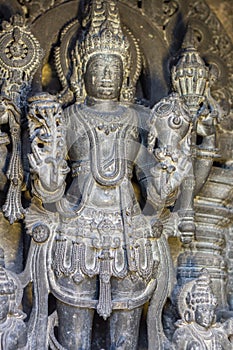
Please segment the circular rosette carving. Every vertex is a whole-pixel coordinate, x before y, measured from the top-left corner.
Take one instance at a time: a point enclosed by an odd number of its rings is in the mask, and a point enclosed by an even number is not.
[[[35,242],[40,243],[44,243],[49,237],[49,235],[50,231],[48,226],[44,224],[40,223],[39,223],[35,225],[32,230],[32,236]]]
[[[16,69],[24,72],[27,78],[30,78],[30,75],[38,68],[42,54],[42,50],[41,49],[38,41],[25,25],[23,19],[19,16],[14,16],[11,23],[5,22],[3,24],[3,30],[0,37],[0,65],[3,69],[8,71],[12,71]]]

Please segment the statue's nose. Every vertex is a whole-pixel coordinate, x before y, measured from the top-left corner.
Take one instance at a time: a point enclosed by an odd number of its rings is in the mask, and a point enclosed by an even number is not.
[[[105,79],[109,79],[110,81],[111,77],[111,71],[109,67],[110,66],[106,66],[104,70],[104,77]]]

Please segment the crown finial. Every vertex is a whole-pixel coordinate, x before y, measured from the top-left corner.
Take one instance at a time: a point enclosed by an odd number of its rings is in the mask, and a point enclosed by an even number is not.
[[[88,21],[86,21],[86,33],[84,39],[81,43],[79,53],[80,51],[80,57],[83,61],[85,65],[89,60],[91,56],[98,54],[114,54],[120,56],[124,64],[126,63],[129,56],[129,44],[127,39],[124,35],[121,27],[119,13],[116,0],[93,0]]]
[[[186,33],[183,40],[182,47],[183,51],[189,51],[187,50],[197,51],[197,39],[196,39],[194,30],[190,23],[187,26]]]

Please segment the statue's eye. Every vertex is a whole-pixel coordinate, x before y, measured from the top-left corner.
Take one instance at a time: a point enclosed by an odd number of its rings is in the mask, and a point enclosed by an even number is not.
[[[121,68],[120,64],[116,63],[112,65],[113,69],[119,71]]]
[[[101,65],[97,64],[99,63],[94,63],[91,67],[92,71],[97,72],[100,68],[101,70]]]

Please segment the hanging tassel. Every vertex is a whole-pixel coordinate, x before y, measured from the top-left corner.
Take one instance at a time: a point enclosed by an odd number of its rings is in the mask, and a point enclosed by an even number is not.
[[[14,113],[10,110],[11,114],[9,118],[12,143],[12,153],[9,166],[7,173],[7,177],[10,181],[10,185],[7,193],[7,197],[5,203],[2,208],[5,215],[9,220],[10,224],[12,224],[18,219],[22,219],[25,212],[22,206],[21,201],[21,194],[23,178],[23,173],[21,161],[21,153],[20,130],[20,126],[16,120]]]
[[[103,317],[104,321],[105,320],[111,315],[112,311],[111,289],[111,282],[110,284],[111,272],[110,259],[111,259],[109,251],[105,251],[101,254],[100,259],[101,259],[100,268],[100,272],[99,276],[100,280],[100,284],[99,301],[97,307],[97,311],[99,315]]]
[[[8,190],[7,197],[7,198],[4,205],[2,209],[5,215],[5,217],[9,219],[10,224],[12,224],[18,219],[22,219],[25,212],[21,204],[21,184],[17,186],[12,182],[11,182]]]

